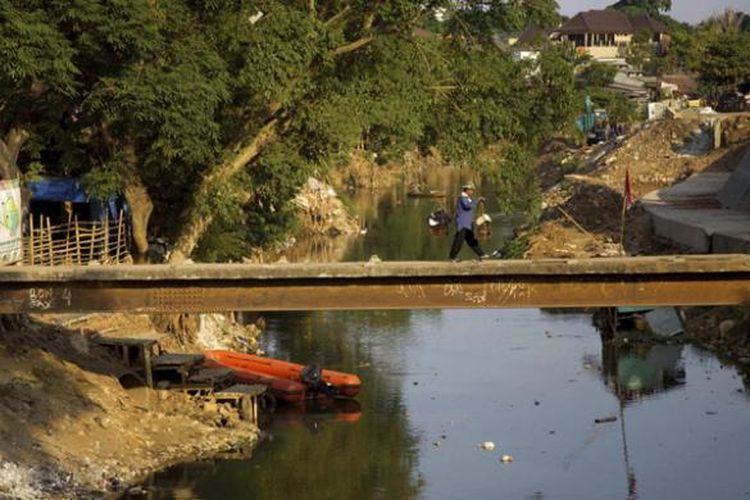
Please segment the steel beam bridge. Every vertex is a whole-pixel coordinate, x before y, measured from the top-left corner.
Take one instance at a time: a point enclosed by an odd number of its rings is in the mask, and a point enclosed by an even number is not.
[[[572,307],[634,305],[750,305],[750,255],[707,255],[569,260],[496,261],[454,263],[432,262],[378,262],[322,264],[215,264],[39,267],[11,266],[0,267],[0,313],[134,312],[139,313],[212,312],[249,310],[262,311],[395,309]]]

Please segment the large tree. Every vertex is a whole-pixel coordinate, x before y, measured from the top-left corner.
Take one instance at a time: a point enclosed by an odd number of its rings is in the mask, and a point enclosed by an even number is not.
[[[714,36],[707,45],[699,66],[700,80],[703,87],[708,91],[721,90],[736,90],[737,85],[750,80],[750,66],[748,62],[750,58],[750,35],[743,33],[727,32]]]
[[[102,196],[121,189],[133,207],[137,249],[145,252],[147,229],[173,237],[176,259],[192,255],[201,240],[260,244],[288,228],[287,202],[309,173],[341,160],[357,144],[388,159],[415,145],[440,147],[456,163],[472,161],[490,144],[514,145],[500,150],[517,169],[542,139],[569,119],[570,67],[559,55],[545,55],[539,64],[515,63],[482,35],[489,14],[495,30],[555,14],[555,4],[546,0],[463,5],[457,12],[453,1],[339,0],[331,2],[272,0],[2,0],[4,43],[16,43],[33,51],[27,59],[0,61],[13,69],[3,91],[3,124],[8,132],[28,122],[25,135],[33,135],[34,147],[26,147],[26,160],[41,162],[50,173],[83,176],[90,190]],[[453,7],[453,16],[462,16],[463,35],[415,37],[414,29],[431,9]],[[17,109],[55,110],[27,120]],[[35,107],[19,105],[33,99]]]

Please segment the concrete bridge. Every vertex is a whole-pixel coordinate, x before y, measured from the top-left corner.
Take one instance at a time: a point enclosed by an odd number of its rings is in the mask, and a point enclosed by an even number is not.
[[[707,255],[570,260],[496,261],[454,263],[432,262],[371,262],[365,263],[234,265],[218,264],[36,267],[14,266],[0,267],[0,313],[119,312],[161,313],[185,312],[329,310],[388,309],[571,307],[632,305],[750,305],[750,255]]]

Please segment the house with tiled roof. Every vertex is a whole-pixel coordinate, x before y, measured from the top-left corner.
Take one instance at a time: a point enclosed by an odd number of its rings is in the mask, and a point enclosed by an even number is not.
[[[598,60],[615,59],[626,57],[628,48],[636,34],[640,32],[647,32],[653,44],[656,52],[662,52],[668,43],[666,28],[663,23],[644,14],[629,16],[617,10],[608,9],[604,10],[591,10],[579,13],[554,31],[553,38],[572,43],[581,54],[587,54]]]

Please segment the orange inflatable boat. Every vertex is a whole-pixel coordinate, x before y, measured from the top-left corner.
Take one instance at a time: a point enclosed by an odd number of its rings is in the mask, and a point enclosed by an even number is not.
[[[266,386],[276,400],[294,404],[304,401],[306,394],[306,386],[302,383],[267,375],[253,371],[231,366],[224,365],[206,356],[203,366],[212,367],[226,367],[232,370],[235,380],[240,383],[249,384],[260,384]]]
[[[309,373],[316,371],[314,365],[303,365],[259,356],[228,351],[213,350],[204,352],[206,361],[232,369],[237,377],[243,372],[252,372],[263,375],[287,380],[305,385],[308,390],[308,396],[312,396],[317,387],[311,391]],[[354,397],[360,392],[361,382],[357,375],[329,370],[318,370],[320,381],[332,391],[325,390],[322,392],[341,397]]]

